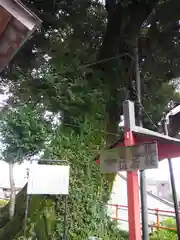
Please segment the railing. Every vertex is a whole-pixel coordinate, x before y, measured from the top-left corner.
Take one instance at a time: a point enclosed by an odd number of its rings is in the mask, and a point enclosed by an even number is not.
[[[148,214],[155,215],[156,217],[156,223],[154,224],[149,224],[149,226],[153,231],[153,228],[158,229],[156,230],[162,229],[176,231],[178,230],[175,228],[166,227],[161,225],[160,221],[160,217],[164,217],[175,218],[175,212],[173,211],[165,210],[157,209],[159,208],[154,209],[148,208]],[[128,206],[124,205],[113,204],[109,204],[107,205],[115,208],[115,216],[111,218],[114,220],[125,222],[128,222],[128,220],[119,218],[119,210],[129,211],[128,210]]]

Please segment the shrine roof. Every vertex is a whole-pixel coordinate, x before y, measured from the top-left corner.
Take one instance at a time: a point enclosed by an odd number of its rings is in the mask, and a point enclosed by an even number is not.
[[[41,24],[41,20],[26,7],[19,1],[17,0],[1,0],[0,5],[0,72],[4,70],[4,69],[8,64],[20,48],[27,40],[40,25]]]
[[[140,144],[146,143],[148,142],[152,142],[156,141],[157,142],[158,154],[159,160],[162,160],[168,158],[175,158],[180,157],[180,139],[175,138],[156,132],[140,127],[136,126],[133,127],[132,132],[134,137],[135,143]],[[124,136],[121,136],[116,142],[106,148],[108,149],[124,146]],[[95,159],[97,164],[99,163],[99,159],[100,155],[98,155]]]

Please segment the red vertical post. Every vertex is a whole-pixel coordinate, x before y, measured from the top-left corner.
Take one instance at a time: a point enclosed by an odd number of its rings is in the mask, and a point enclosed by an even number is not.
[[[140,212],[140,207],[139,194],[139,190],[138,175],[137,171],[133,171],[135,172],[127,172],[127,184],[128,204],[128,214],[129,234],[129,240],[141,240],[141,231]],[[124,140],[125,147],[126,146],[130,146],[135,145],[135,141],[133,135],[134,134],[130,131],[125,131]]]

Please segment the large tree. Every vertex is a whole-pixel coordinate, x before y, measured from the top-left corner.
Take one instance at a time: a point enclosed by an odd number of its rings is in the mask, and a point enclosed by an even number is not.
[[[88,85],[88,89],[92,88],[101,90],[101,94],[105,100],[106,110],[105,123],[106,121],[105,131],[113,133],[117,133],[119,117],[122,113],[122,102],[126,97],[136,101],[136,91],[134,91],[135,71],[134,50],[138,38],[139,55],[144,100],[143,102],[148,111],[154,118],[155,124],[159,119],[161,112],[165,107],[169,100],[178,100],[176,93],[174,96],[174,85],[169,86],[170,80],[179,77],[179,2],[175,0],[163,1],[154,0],[152,1],[136,0],[130,1],[120,1],[106,0],[105,7],[101,1],[84,1],[80,0],[62,1],[47,1],[46,3],[34,0],[24,2],[43,19],[43,23],[42,27],[24,47],[11,64],[10,71],[8,75],[11,85],[11,90],[14,94],[15,100],[20,97],[30,101],[34,94],[36,102],[46,101],[53,109],[53,111],[63,111],[64,115],[68,114],[62,105],[62,101],[73,92],[73,94],[78,92],[80,88]],[[32,71],[38,70],[42,73],[45,65],[49,67],[53,63],[53,71],[58,72],[52,86],[50,78],[39,78],[38,74],[32,75]],[[85,79],[81,80],[76,87],[76,81],[72,86],[70,78],[79,78],[79,75],[83,75]],[[112,134],[107,136],[107,141],[111,143],[114,139]],[[47,64],[45,55],[51,57]],[[166,97],[170,93],[172,98]],[[86,63],[94,63],[87,66]],[[67,88],[70,90],[64,94]],[[151,106],[157,106],[153,109]],[[17,85],[17,77],[19,80]],[[54,97],[58,94],[58,98]]]
[[[10,201],[9,216],[11,220],[14,216],[15,204],[15,200],[16,196],[15,185],[13,174],[13,168],[14,164],[21,164],[25,160],[30,160],[31,157],[41,151],[43,151],[45,142],[48,136],[48,124],[43,117],[37,111],[30,106],[24,105],[18,107],[14,109],[2,109],[1,114],[1,119],[0,126],[2,149],[1,153],[2,157],[1,160],[2,160],[9,164],[9,170],[10,190],[11,188],[10,197]]]
[[[105,6],[99,1],[68,0],[64,1],[42,1],[24,1],[43,21],[42,28],[24,46],[14,59],[2,76],[2,85],[12,94],[8,101],[9,106],[15,107],[22,103],[31,104],[60,115],[63,130],[62,132],[67,141],[75,134],[78,140],[82,133],[82,127],[85,122],[94,129],[94,133],[99,131],[103,143],[111,143],[119,135],[118,130],[119,117],[122,113],[122,102],[126,97],[136,101],[135,72],[134,50],[138,39],[139,56],[143,91],[143,103],[145,110],[144,123],[150,127],[149,118],[156,124],[160,120],[161,114],[167,107],[169,103],[175,103],[179,101],[179,94],[175,92],[177,81],[170,81],[179,77],[179,1],[172,0],[162,1],[152,0],[114,1],[106,0]],[[56,145],[55,157],[65,154]],[[76,162],[73,156],[71,161],[76,163],[77,167],[81,166],[81,162]],[[73,145],[68,154],[75,156]],[[94,137],[92,144],[99,145]],[[98,173],[93,171],[98,180]],[[83,132],[83,137],[87,134]],[[86,140],[81,138],[82,142]],[[52,151],[48,150],[50,155]]]

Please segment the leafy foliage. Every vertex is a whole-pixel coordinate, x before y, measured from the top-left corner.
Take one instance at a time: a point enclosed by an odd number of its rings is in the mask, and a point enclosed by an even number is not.
[[[2,207],[8,203],[8,201],[3,199],[0,199],[0,207]]]
[[[69,222],[70,228],[69,233],[72,239],[77,239],[85,237],[89,234],[100,236],[109,239],[118,239],[117,228],[107,232],[112,225],[106,217],[104,206],[110,192],[105,179],[99,172],[92,159],[93,150],[97,150],[101,144],[113,142],[117,136],[119,119],[122,112],[122,102],[126,97],[136,101],[135,78],[134,50],[136,39],[138,38],[140,64],[143,92],[143,103],[146,111],[156,124],[159,120],[162,112],[168,107],[169,103],[173,104],[179,102],[179,95],[175,90],[177,86],[176,79],[179,75],[179,1],[160,1],[156,0],[142,1],[118,1],[106,0],[106,5],[99,1],[66,0],[62,1],[22,1],[42,18],[43,22],[42,28],[27,43],[14,59],[9,68],[7,68],[2,77],[1,85],[6,87],[11,95],[7,102],[17,110],[22,103],[31,108],[32,104],[43,111],[47,110],[60,115],[61,127],[56,129],[54,133],[48,137],[51,143],[46,149],[45,156],[53,158],[64,158],[70,160],[72,167]],[[39,136],[37,132],[44,134],[44,128],[41,119],[35,117],[35,125],[30,117],[26,123],[30,121],[30,128],[27,124],[23,132],[23,137],[27,142],[22,139],[13,142],[11,137],[12,148],[10,152],[14,153],[18,145],[26,157],[43,148],[43,137]],[[34,125],[36,131],[35,135],[36,147],[29,134],[29,127],[32,131]],[[38,235],[38,229],[42,229],[42,212],[39,211],[40,218],[31,221],[41,225],[36,231]],[[59,204],[56,211],[61,220],[63,206]],[[148,114],[144,114],[143,119],[146,126],[150,127]],[[62,228],[61,221],[57,228],[60,232]],[[16,119],[11,115],[12,111],[10,109],[9,118]],[[61,233],[56,231],[57,237]],[[111,176],[111,185],[114,176]]]
[[[68,199],[68,239],[87,239],[88,236],[96,236],[103,239],[110,239],[114,240],[123,239],[121,233],[107,215],[105,206],[109,195],[108,183],[104,176],[100,174],[98,167],[94,161],[93,150],[98,150],[100,145],[102,144],[102,134],[95,134],[92,123],[86,121],[81,127],[80,133],[78,134],[73,130],[66,128],[64,130],[60,127],[56,132],[50,145],[46,150],[45,154],[45,158],[61,159],[68,160],[71,166],[70,187],[70,191]],[[59,197],[57,202],[54,203],[57,222],[56,223],[56,232],[52,233],[49,233],[52,238],[59,239],[62,235],[63,231],[64,213],[64,197]]]
[[[162,240],[160,239],[166,240],[170,239],[175,240],[177,239],[177,232],[173,230],[167,230],[161,229],[159,230],[153,234],[153,236],[149,239],[154,240]],[[175,219],[169,218],[166,219],[161,223],[161,227],[162,226],[169,228],[176,228],[176,224]]]
[[[143,93],[143,103],[148,114],[156,124],[160,119],[162,112],[166,109],[169,102],[179,103],[179,95],[174,91],[176,86],[170,83],[171,79],[176,79],[179,75],[178,61],[179,47],[179,27],[178,23],[179,17],[177,10],[179,6],[179,1],[128,1],[118,2],[106,0],[105,8],[102,2],[96,1],[85,1],[80,0],[72,1],[53,1],[43,2],[34,0],[23,2],[29,7],[44,21],[42,27],[17,55],[11,65],[11,71],[7,71],[2,83],[7,86],[12,94],[11,103],[16,104],[22,101],[44,104],[44,108],[57,112],[61,111],[65,117],[71,118],[70,123],[74,123],[73,117],[77,115],[78,109],[88,111],[94,96],[96,92],[104,102],[106,110],[104,115],[106,132],[117,133],[119,118],[122,112],[122,101],[129,96],[133,100],[137,99],[134,87],[135,74],[134,53],[135,39],[139,38],[139,54]],[[144,114],[144,123],[149,127],[153,128],[146,114]],[[110,143],[115,138],[111,135]]]
[[[14,109],[9,109],[2,112],[2,119],[0,123],[1,135],[1,139],[4,149],[2,153],[2,158],[7,162],[13,162],[11,163],[17,162],[19,163],[37,153],[43,149],[46,138],[47,140],[48,127],[48,123],[43,118],[38,111],[30,106],[24,105]]]

